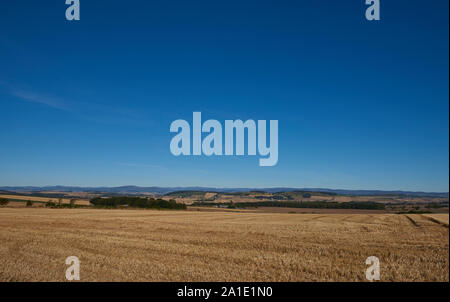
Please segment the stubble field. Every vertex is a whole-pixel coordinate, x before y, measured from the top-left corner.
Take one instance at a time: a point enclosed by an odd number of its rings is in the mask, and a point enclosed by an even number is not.
[[[366,259],[369,255],[380,258],[381,281],[449,281],[449,243],[448,214],[419,215],[373,214],[305,214],[131,210],[19,208],[0,208],[0,281],[65,281],[66,257],[76,256],[81,260],[80,281],[365,281]]]

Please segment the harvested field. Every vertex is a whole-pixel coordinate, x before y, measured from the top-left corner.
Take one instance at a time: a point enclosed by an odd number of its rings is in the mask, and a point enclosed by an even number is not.
[[[255,213],[276,213],[299,214],[377,214],[388,213],[384,210],[375,210],[353,209],[337,209],[315,208],[299,208],[277,207],[264,207],[250,208],[252,207],[244,208],[233,209],[225,208],[209,207],[195,206],[189,206],[187,210],[194,211],[217,212],[232,212]]]
[[[425,214],[424,216],[428,218],[428,219],[432,221],[443,225],[448,227],[449,225],[449,215],[433,214]]]
[[[430,220],[428,216],[415,214],[402,215],[390,214],[304,214],[268,213],[124,210],[26,208],[0,208],[0,281],[65,281],[65,259],[69,256],[78,256],[81,262],[81,281],[365,281],[366,259],[369,255],[380,258],[381,281],[449,281],[449,228]],[[448,222],[448,214],[432,214],[433,219]]]

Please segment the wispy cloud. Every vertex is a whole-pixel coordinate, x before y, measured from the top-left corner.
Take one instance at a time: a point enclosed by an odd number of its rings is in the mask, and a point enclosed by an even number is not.
[[[109,123],[126,123],[137,124],[142,121],[142,114],[138,111],[128,108],[123,108],[111,106],[107,103],[100,103],[86,100],[84,101],[74,101],[35,92],[29,90],[13,88],[9,84],[0,82],[0,86],[3,86],[6,90],[8,94],[22,101],[40,104],[46,106],[63,111],[72,113],[84,119],[96,122],[111,124]],[[144,122],[148,125],[149,121],[147,120]]]
[[[68,105],[67,103],[62,100],[58,98],[51,97],[27,91],[19,90],[12,90],[11,93],[13,96],[26,101],[46,105],[53,108],[65,111],[72,111],[72,110]]]

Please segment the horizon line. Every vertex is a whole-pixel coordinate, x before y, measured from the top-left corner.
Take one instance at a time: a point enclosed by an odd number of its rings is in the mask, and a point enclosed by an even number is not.
[[[426,193],[449,194],[450,191],[428,191],[416,190],[394,189],[348,189],[338,188],[316,187],[298,187],[284,186],[262,187],[251,187],[253,186],[245,187],[246,186],[238,187],[229,187],[207,186],[196,185],[184,186],[169,186],[149,185],[145,186],[135,185],[124,185],[108,186],[102,185],[93,186],[71,185],[10,185],[8,186],[0,186],[0,189],[9,188],[47,188],[52,187],[75,188],[87,188],[91,189],[100,188],[117,188],[128,187],[145,188],[178,189],[187,189],[191,188],[206,189],[233,190],[270,190],[277,189],[300,190],[318,190],[341,191],[367,191],[390,192],[403,192],[422,193]]]

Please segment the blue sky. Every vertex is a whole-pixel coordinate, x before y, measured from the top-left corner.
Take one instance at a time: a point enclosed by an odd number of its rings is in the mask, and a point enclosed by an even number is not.
[[[434,191],[448,191],[449,173],[449,36],[448,1],[381,0],[381,22],[369,22],[364,18],[365,1],[119,1],[81,0],[81,21],[65,21],[65,1],[1,1],[0,6],[0,106],[2,121],[0,131],[0,185],[58,185],[105,186],[128,185],[157,186],[276,187],[320,187],[350,189],[392,189]],[[192,120],[192,111],[201,111],[204,119],[279,120],[279,161],[275,167],[259,167],[257,156],[175,157],[170,152],[170,123],[177,119]]]

